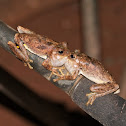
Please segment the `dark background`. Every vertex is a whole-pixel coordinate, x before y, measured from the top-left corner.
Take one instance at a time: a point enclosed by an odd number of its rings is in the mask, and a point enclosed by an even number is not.
[[[69,47],[72,51],[75,49],[81,49],[84,53],[84,49],[82,47],[83,42],[82,37],[82,27],[80,4],[80,0],[23,0],[19,1],[15,0],[0,0],[0,19],[2,20],[15,29],[19,25],[30,29],[34,31],[39,34],[48,36],[48,37],[58,41],[65,41],[69,43]],[[125,78],[124,69],[125,71],[126,52],[125,54],[126,46],[126,0],[97,0],[97,7],[99,27],[99,33],[100,37],[99,38],[101,46],[101,52],[102,62],[107,68],[117,81],[122,89],[122,92],[119,94],[124,98],[126,98],[125,91],[126,87],[124,84],[126,81],[122,78]],[[86,115],[79,107],[71,101],[70,97],[69,97],[62,91],[53,85],[48,81],[32,70],[28,69],[28,67],[24,67],[23,63],[18,60],[13,56],[1,48],[0,49],[0,66],[7,70],[11,74],[40,96],[52,101],[62,104],[68,112],[76,112],[81,114],[79,115]],[[28,121],[23,118],[24,117],[19,116],[14,112],[7,108],[0,104],[0,126],[9,126],[13,125],[18,126],[31,126],[35,125]]]

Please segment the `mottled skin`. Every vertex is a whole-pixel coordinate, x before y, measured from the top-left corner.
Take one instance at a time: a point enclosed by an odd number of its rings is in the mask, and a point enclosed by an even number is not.
[[[99,61],[84,54],[79,52],[81,51],[77,50],[76,51],[68,55],[67,53],[67,59],[65,58],[65,60],[66,60],[64,65],[66,69],[67,69],[69,73],[68,75],[63,75],[65,74],[60,75],[58,79],[55,79],[55,81],[62,80],[70,80],[77,79],[75,78],[79,75],[82,75],[89,79],[90,80],[94,82],[96,83],[90,87],[91,93],[90,93],[85,96],[88,96],[89,100],[88,99],[87,105],[91,104],[92,105],[94,101],[97,97],[103,96],[110,93],[115,92],[115,93],[119,93],[119,86],[115,81],[113,78],[103,66]],[[61,60],[63,57],[62,55]],[[66,57],[66,55],[64,56],[65,57]],[[75,88],[75,85],[74,86]]]
[[[91,93],[87,94],[87,95],[89,99],[86,105],[90,104],[92,105],[94,101],[97,97],[103,96],[112,92],[119,93],[119,86],[108,72],[99,61],[86,55],[78,50],[72,53],[67,49],[67,44],[64,42],[56,42],[46,37],[41,36],[28,29],[27,29],[20,26],[17,28],[19,33],[15,33],[15,39],[14,37],[15,43],[9,41],[8,44],[11,49],[17,57],[21,60],[32,69],[32,67],[29,63],[34,62],[28,58],[27,50],[39,56],[40,57],[45,59],[42,65],[49,70],[53,72],[51,73],[54,74],[58,76],[59,78],[54,80],[54,81],[63,80],[71,80],[76,79],[77,75],[82,75],[89,79],[90,80],[96,83],[90,87]],[[63,74],[62,70],[60,69],[65,68],[68,72],[67,74]],[[62,72],[61,73],[60,75],[58,71]],[[73,86],[75,87],[77,83]]]
[[[63,65],[65,64],[67,57],[67,56],[70,52],[67,48],[66,46],[62,47],[61,46],[59,47],[53,48],[53,50],[50,56],[45,60],[44,61],[42,64],[45,68],[53,72],[51,73],[50,78],[52,74],[54,74],[58,76],[60,76],[59,71],[62,75],[63,74],[62,71],[62,69],[65,69]]]
[[[55,52],[63,50],[63,51],[66,50],[67,47],[67,43],[65,42],[57,42],[50,39],[46,37],[42,36],[41,36],[26,28],[20,27],[22,26],[18,26],[17,29],[19,33],[16,33],[14,39],[15,43],[14,43],[10,41],[8,43],[9,46],[13,52],[17,57],[18,58],[23,61],[25,65],[28,65],[30,69],[33,69],[31,65],[30,66],[31,61],[32,63],[33,61],[29,59],[29,57],[27,53],[27,49],[28,50],[32,53],[35,54],[40,57],[46,59],[43,63],[43,67],[44,65],[46,68],[49,67],[49,68],[48,69],[50,70],[52,69],[50,59],[51,59],[50,55],[51,57],[52,52]],[[50,63],[50,68],[48,64],[47,66],[46,63],[46,62],[49,61],[48,63],[49,65]],[[60,55],[60,52],[59,53]]]

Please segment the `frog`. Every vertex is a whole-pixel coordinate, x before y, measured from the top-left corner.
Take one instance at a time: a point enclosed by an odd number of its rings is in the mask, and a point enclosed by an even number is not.
[[[63,75],[62,69],[63,71],[65,68],[65,66],[64,65],[67,59],[68,54],[69,56],[70,51],[67,47],[67,45],[65,44],[61,45],[63,46],[59,46],[59,45],[54,47],[51,54],[50,54],[48,58],[43,61],[42,66],[44,66],[44,68],[45,68],[50,71],[51,71],[51,73],[48,79],[50,80],[52,75],[54,74],[55,75],[59,77],[60,75],[61,77],[61,73]],[[53,81],[55,82],[57,81],[54,81],[54,78]]]
[[[30,67],[28,68],[33,69],[33,67],[29,64],[33,62],[34,61],[30,59],[28,55],[27,50],[32,53],[44,59],[45,61],[44,60],[43,66],[44,64],[46,68],[47,67],[46,63],[49,58],[53,50],[56,51],[60,50],[62,53],[61,49],[66,49],[67,47],[67,43],[65,42],[57,42],[53,40],[48,38],[49,37],[38,35],[40,34],[37,34],[31,30],[27,28],[21,27],[23,26],[18,26],[17,29],[18,32],[15,34],[14,39],[14,43],[11,41],[8,42],[8,44],[13,53],[15,54],[17,58],[24,62],[24,65]],[[54,73],[56,72],[55,69],[53,69]],[[51,68],[47,68],[51,70],[52,67],[49,67]],[[45,60],[46,58],[47,60]]]
[[[79,74],[79,80],[77,80],[73,86],[74,88],[77,84],[77,83],[83,76],[95,83],[90,87],[90,90],[91,92],[85,95],[88,97],[88,102],[86,103],[87,107],[89,104],[92,105],[96,98],[112,93],[116,94],[120,92],[119,86],[116,82],[112,75],[108,72],[102,64],[101,62],[94,58],[90,57],[89,56],[85,54],[80,52],[80,50],[76,50],[73,52],[68,53],[70,54],[64,53],[64,57],[66,57],[68,58],[65,58],[65,62],[64,65],[66,70],[67,68],[68,74],[64,75],[65,74],[56,75],[59,77],[53,81],[66,80],[75,80],[78,76]],[[63,57],[62,55],[61,60]],[[65,55],[66,54],[68,55]]]
[[[106,95],[110,93],[114,93],[115,94],[120,92],[119,86],[114,79],[99,61],[86,55],[87,54],[82,53],[81,54],[79,50],[75,50],[74,52],[70,52],[70,51],[67,47],[67,43],[65,42],[57,42],[44,36],[39,35],[29,29],[19,26],[17,27],[18,33],[16,33],[14,39],[15,43],[9,41],[8,44],[13,53],[21,60],[23,61],[25,66],[28,65],[30,69],[34,68],[29,64],[33,62],[29,57],[27,51],[27,50],[36,55],[44,59],[43,63],[42,64],[45,68],[51,71],[51,75],[54,74],[59,78],[53,80],[55,81],[55,82],[59,80],[74,80],[76,79],[78,75],[84,76],[95,83],[95,84],[90,87],[91,93],[85,95],[87,96],[89,100],[88,99],[87,105],[92,105],[96,98],[99,97]],[[62,69],[66,69],[68,71],[66,75],[62,71]],[[75,87],[77,83],[75,82],[74,86],[72,87]]]

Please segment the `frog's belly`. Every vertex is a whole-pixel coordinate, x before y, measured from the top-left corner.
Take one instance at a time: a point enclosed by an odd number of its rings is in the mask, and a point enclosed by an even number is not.
[[[81,74],[90,80],[98,84],[102,84],[110,82],[109,81],[109,80],[104,78],[100,78],[100,77],[89,74],[90,73],[80,71],[79,75],[80,74]]]

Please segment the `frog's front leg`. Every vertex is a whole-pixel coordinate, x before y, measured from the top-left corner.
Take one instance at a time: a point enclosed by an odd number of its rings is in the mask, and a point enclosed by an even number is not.
[[[24,63],[25,66],[27,66],[28,65],[30,69],[33,69],[33,67],[29,64],[33,62],[31,59],[29,59],[27,52],[22,42],[18,40],[18,41],[15,41],[15,43],[14,43],[10,41],[8,42],[8,44],[13,53],[15,54],[18,59],[22,60]],[[15,43],[17,43],[15,44]],[[16,44],[18,44],[16,45]],[[18,33],[17,33],[18,34]],[[18,46],[17,46],[18,45]]]
[[[53,79],[54,82],[61,80],[73,80],[77,78],[75,77],[77,77],[79,72],[77,70],[75,73],[74,71],[71,75],[68,71],[66,74],[63,74],[59,75],[57,79]],[[60,67],[59,66],[59,68],[60,68]]]
[[[60,67],[53,67],[49,70],[52,71],[48,79],[50,80],[53,74],[54,75],[58,76],[58,77],[62,75],[63,77],[64,75],[64,74],[62,70],[65,69],[64,65]],[[59,80],[53,79],[54,82],[58,81]],[[59,72],[60,72],[60,73],[59,74]],[[56,80],[57,81],[55,81],[55,80]]]
[[[119,90],[119,85],[113,82],[113,83],[98,84],[95,84],[90,87],[91,93],[85,95],[88,96],[89,99],[87,103],[86,102],[87,107],[90,103],[92,105],[96,98],[99,97],[109,94],[114,92],[119,93],[120,89]]]
[[[59,74],[57,67],[52,66],[51,62],[49,57],[43,61],[42,66],[44,66],[47,70],[51,71],[51,73],[48,79],[50,80],[50,79],[53,74],[59,76],[60,76],[60,72]]]

